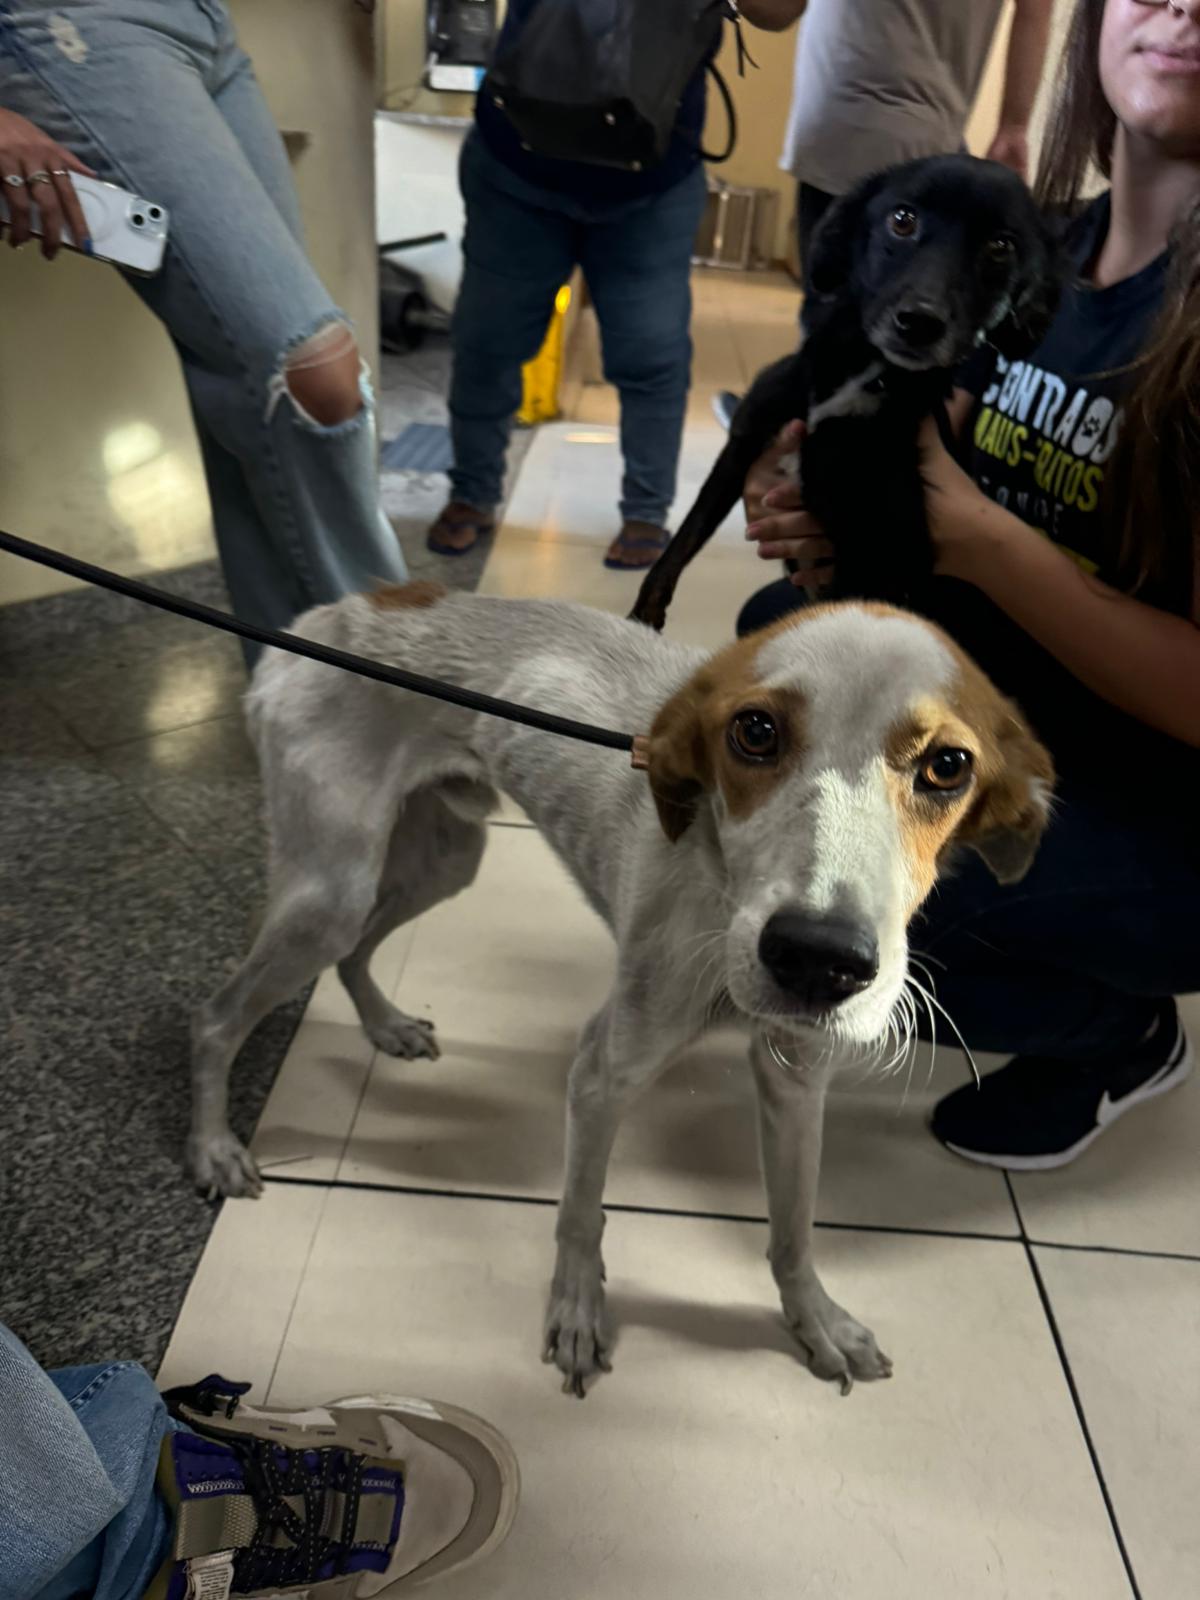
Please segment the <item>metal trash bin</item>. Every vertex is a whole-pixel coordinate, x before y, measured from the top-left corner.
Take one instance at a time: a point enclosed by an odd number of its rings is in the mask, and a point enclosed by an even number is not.
[[[774,244],[778,199],[777,191],[767,188],[732,185],[710,176],[708,197],[694,246],[693,265],[738,270],[762,270],[770,267]]]

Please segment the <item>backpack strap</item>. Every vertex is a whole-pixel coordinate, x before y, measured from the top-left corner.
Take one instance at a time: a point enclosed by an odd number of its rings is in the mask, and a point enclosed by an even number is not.
[[[706,69],[715,82],[723,102],[727,118],[728,134],[724,150],[718,154],[710,153],[700,146],[700,157],[709,164],[720,164],[730,159],[736,145],[738,129],[736,110],[729,87],[713,58],[706,61]],[[746,46],[740,14],[734,4],[727,9],[727,18],[733,22],[736,42],[738,75],[744,77],[747,62],[757,70],[758,65]]]
[[[721,164],[729,160],[736,146],[738,128],[736,110],[729,87],[714,61],[709,61],[706,65],[707,70],[714,80],[723,102],[727,118],[728,134],[724,149],[719,153],[708,152],[701,143],[699,152],[702,160],[711,164]]]

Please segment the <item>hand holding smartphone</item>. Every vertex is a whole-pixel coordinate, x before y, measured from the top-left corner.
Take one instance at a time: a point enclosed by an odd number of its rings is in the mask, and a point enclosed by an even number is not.
[[[34,235],[42,239],[42,253],[51,260],[62,244],[142,275],[152,275],[160,269],[166,245],[168,217],[165,207],[103,181],[73,155],[20,115],[0,109],[0,232],[15,248]]]

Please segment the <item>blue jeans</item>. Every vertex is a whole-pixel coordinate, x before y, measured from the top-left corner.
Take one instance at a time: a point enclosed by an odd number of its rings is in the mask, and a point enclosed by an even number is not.
[[[1200,844],[1194,818],[1200,807],[1200,753],[1189,777],[1185,770],[1174,784],[1152,758],[1127,758],[1147,793],[1144,805],[1131,805],[1129,795],[1081,773],[1064,779],[1052,821],[1026,878],[1011,886],[998,885],[979,859],[969,854],[940,881],[910,932],[913,953],[929,956],[937,995],[973,1049],[1008,1054],[1038,1054],[1058,1059],[1089,1060],[1131,1048],[1147,1033],[1164,998],[1200,991],[1200,941],[1195,934],[1200,902]],[[738,618],[738,634],[751,633],[806,604],[802,592],[783,579],[752,595]],[[1114,781],[1123,766],[1122,744],[1110,744]],[[948,1043],[949,1026],[939,1023],[938,1036]]]
[[[221,0],[0,0],[0,106],[25,116],[110,180],[169,207],[171,228],[163,271],[153,279],[129,278],[130,285],[167,327],[179,352],[201,443],[219,549],[235,610],[248,621],[285,627],[299,611],[369,586],[374,579],[403,580],[404,558],[379,506],[373,404],[364,381],[360,412],[333,426],[318,425],[294,403],[280,375],[288,353],[321,330],[343,321],[305,254],[298,207],[285,149]]]
[[[161,1439],[177,1429],[147,1373],[131,1362],[45,1372],[8,1328],[0,1327],[0,1600],[66,1600],[81,1594],[100,1600],[138,1600],[166,1555],[172,1526],[164,1503],[155,1491],[155,1476]]]
[[[464,274],[453,319],[453,373],[450,402],[455,464],[450,475],[454,497],[486,510],[500,501],[509,431],[522,396],[521,366],[539,353],[558,291],[578,265],[582,267],[599,320],[606,378],[620,390],[624,476],[620,506],[622,517],[663,524],[672,503],[690,379],[691,255],[705,200],[706,183],[700,166],[667,191],[603,207],[525,183],[491,154],[478,133],[464,143],[459,173],[466,209]]]

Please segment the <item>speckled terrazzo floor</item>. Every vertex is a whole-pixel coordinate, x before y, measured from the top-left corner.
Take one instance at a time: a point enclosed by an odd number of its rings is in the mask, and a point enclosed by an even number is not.
[[[156,1368],[216,1212],[191,1193],[180,1168],[187,1113],[186,1036],[188,1013],[240,957],[257,913],[263,873],[255,766],[239,714],[244,674],[235,640],[101,593],[81,591],[0,609],[0,1315],[48,1366],[126,1356]],[[382,491],[414,573],[473,589],[488,552],[451,562],[425,552],[422,531],[446,495],[443,477],[386,473]],[[391,437],[409,420],[444,419],[445,347],[435,345],[407,360],[386,362],[380,402],[383,437]],[[303,1009],[301,997],[265,1021],[245,1050],[234,1078],[233,1117],[243,1135],[252,1129]],[[228,603],[215,563],[162,575],[161,585],[220,606]]]

